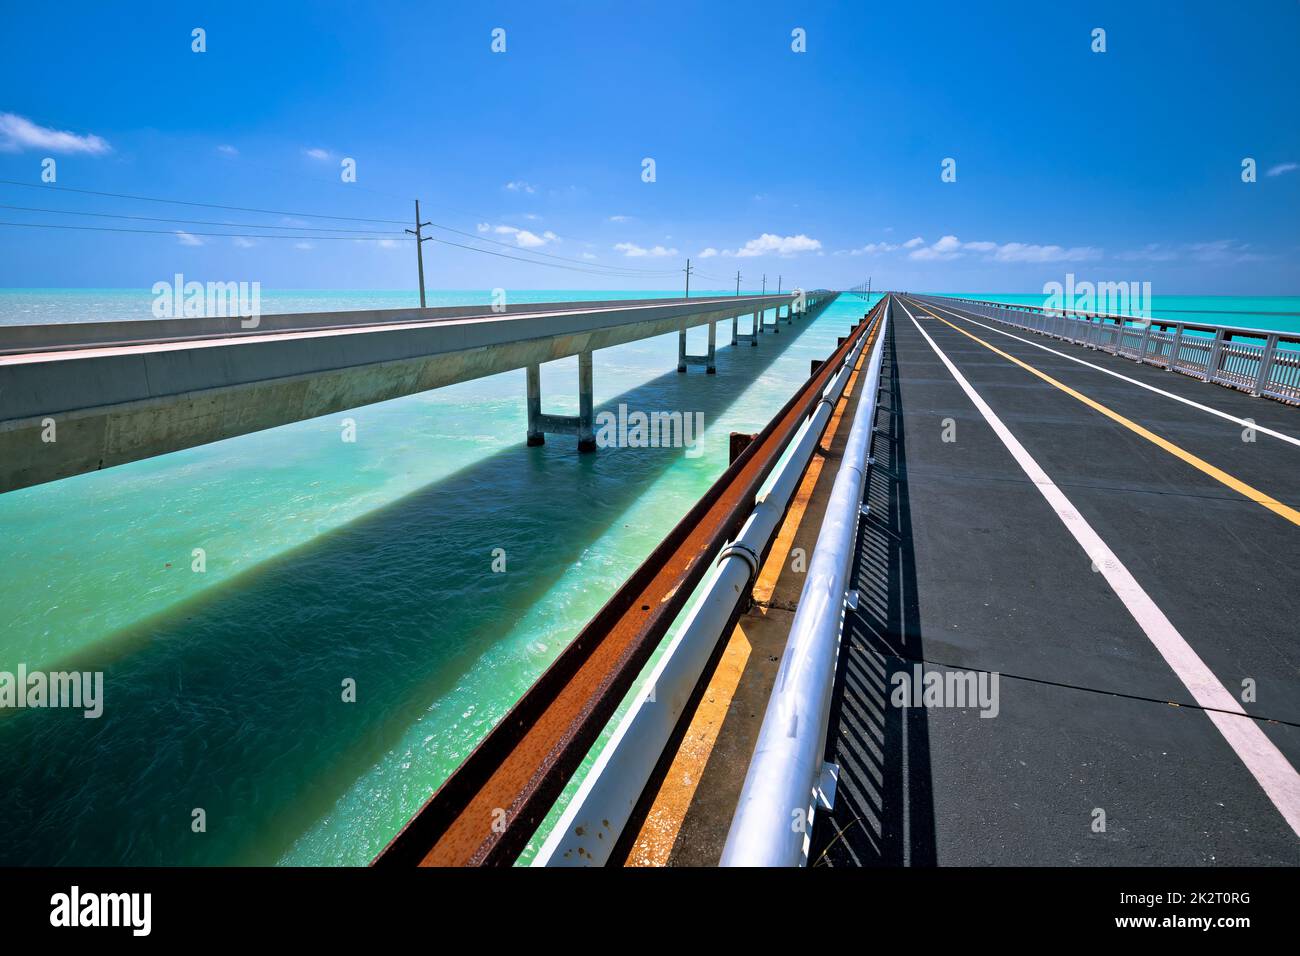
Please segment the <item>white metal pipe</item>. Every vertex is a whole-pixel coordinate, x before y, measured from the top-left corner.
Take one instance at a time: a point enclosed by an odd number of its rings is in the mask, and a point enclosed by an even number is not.
[[[782,660],[722,856],[722,866],[793,866],[806,864],[813,792],[823,766],[828,720],[850,568],[855,551],[859,513],[863,495],[889,309],[887,302],[848,440],[832,490]]]
[[[814,412],[807,418],[758,497],[756,505],[736,539],[725,547],[685,620],[638,693],[635,700],[534,859],[532,866],[603,866],[632,813],[681,716],[737,604],[749,590],[765,547],[776,531],[865,343],[864,335],[826,386]]]

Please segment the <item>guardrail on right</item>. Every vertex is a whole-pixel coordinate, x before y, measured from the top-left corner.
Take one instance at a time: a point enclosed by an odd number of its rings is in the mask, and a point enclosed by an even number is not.
[[[924,301],[942,306],[957,303],[966,311],[1012,326],[1196,377],[1200,379],[1294,405],[1300,405],[1300,334],[1131,316],[1049,310],[1036,306],[943,296],[915,296]]]

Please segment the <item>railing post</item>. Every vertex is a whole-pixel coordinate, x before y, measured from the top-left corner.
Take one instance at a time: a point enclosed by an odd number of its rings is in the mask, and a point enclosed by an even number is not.
[[[1215,382],[1219,371],[1219,364],[1223,346],[1226,340],[1226,333],[1224,328],[1218,328],[1207,360],[1206,381]]]
[[[1176,369],[1180,355],[1184,329],[1183,323],[1178,323],[1176,327],[1175,334],[1171,346],[1170,356],[1166,367],[1171,370]]]
[[[1259,361],[1259,370],[1251,394],[1254,398],[1261,396],[1267,388],[1278,340],[1278,334],[1272,334],[1268,337]]]

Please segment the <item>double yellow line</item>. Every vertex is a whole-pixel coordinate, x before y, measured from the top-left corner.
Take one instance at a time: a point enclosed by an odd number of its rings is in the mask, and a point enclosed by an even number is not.
[[[920,309],[939,321],[983,346],[999,356],[1013,363],[1180,459],[1236,492],[1286,519],[1295,525],[1300,526],[1300,512],[1290,507],[1133,421],[1014,356],[1001,350],[979,337],[945,319],[919,303],[913,303]]]

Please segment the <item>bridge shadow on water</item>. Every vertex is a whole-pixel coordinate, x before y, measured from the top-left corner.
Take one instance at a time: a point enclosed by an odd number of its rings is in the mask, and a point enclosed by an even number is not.
[[[868,517],[861,523],[853,583],[860,593],[857,610],[847,611],[828,736],[828,757],[841,767],[835,810],[817,815],[810,847],[810,866],[935,866],[933,805],[928,728],[925,709],[891,707],[889,700],[894,674],[911,675],[912,661],[923,659],[921,627],[916,595],[916,578],[898,365],[892,333],[886,343],[872,452],[875,459],[867,488]]]
[[[0,816],[4,829],[0,864],[192,864],[273,862],[377,764],[385,767],[373,792],[356,801],[367,818],[340,820],[332,862],[366,862],[556,654],[563,640],[509,669],[510,699],[476,701],[473,720],[459,710],[444,715],[450,742],[435,755],[395,753],[408,729],[450,692],[482,681],[472,673],[545,593],[661,474],[683,458],[681,449],[606,449],[579,457],[573,437],[557,436],[538,449],[524,446],[522,426],[518,443],[131,627],[51,669],[104,670],[105,714],[96,720],[71,710],[14,710],[0,720]],[[711,424],[813,323],[764,338],[761,347],[719,348],[716,375],[667,373],[614,399],[634,409],[701,411]],[[491,573],[492,549],[506,549],[508,573]],[[356,679],[357,703],[341,703],[341,680]],[[206,814],[206,833],[191,830],[195,807]],[[606,565],[602,573],[619,581],[632,569]],[[390,769],[404,760],[416,762],[415,773]]]

